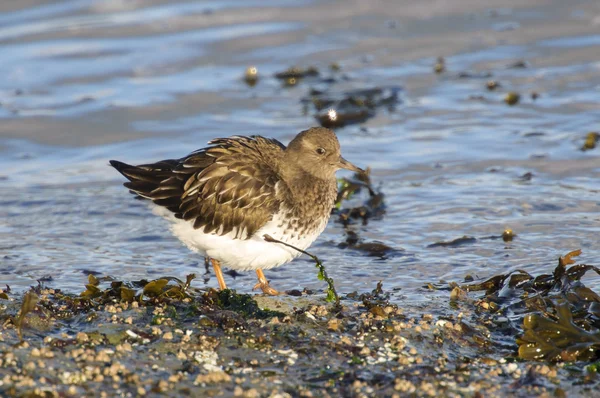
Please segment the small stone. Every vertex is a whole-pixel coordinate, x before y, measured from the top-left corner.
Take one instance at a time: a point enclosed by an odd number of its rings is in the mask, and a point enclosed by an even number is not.
[[[256,389],[252,388],[248,390],[243,393],[244,398],[258,398],[260,397],[260,393]]]
[[[352,345],[352,344],[351,340],[346,336],[344,336],[340,339],[340,343],[346,345]]]
[[[455,301],[463,301],[467,299],[467,292],[459,287],[460,286],[455,286],[452,290],[450,294],[450,300]]]
[[[76,341],[77,339],[78,343],[85,343],[89,341],[89,336],[84,332],[78,332],[76,336]]]
[[[157,388],[159,392],[163,392],[167,391],[168,387],[169,387],[168,382],[164,380],[160,380],[157,384]]]
[[[341,321],[338,319],[334,318],[330,320],[329,320],[327,324],[328,331],[329,330],[334,331],[338,331],[341,325]]]
[[[204,384],[213,384],[225,382],[231,382],[231,376],[226,373],[222,371],[214,371],[207,374],[202,374],[197,376],[194,382],[195,385]]]
[[[171,332],[166,332],[162,337],[164,338],[162,339],[169,340],[173,340],[173,333]]]

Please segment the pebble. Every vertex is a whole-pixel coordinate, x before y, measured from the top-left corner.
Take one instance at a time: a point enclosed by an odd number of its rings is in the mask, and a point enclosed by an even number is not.
[[[85,343],[89,341],[89,337],[86,333],[82,332],[78,332],[76,336],[76,339],[78,343]]]
[[[202,374],[197,376],[194,382],[195,385],[204,384],[212,384],[226,382],[231,382],[231,376],[226,373],[222,371],[216,371],[214,372],[210,372],[207,374]]]

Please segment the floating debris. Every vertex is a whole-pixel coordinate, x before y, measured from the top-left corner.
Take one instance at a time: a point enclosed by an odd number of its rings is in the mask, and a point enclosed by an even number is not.
[[[401,101],[398,94],[403,90],[399,87],[395,87],[383,88],[377,87],[370,89],[364,89],[347,91],[340,94],[331,93],[326,90],[311,89],[311,96],[303,99],[302,101],[305,105],[314,107],[315,113],[315,117],[322,126],[330,128],[340,127],[353,124],[362,123],[376,115],[377,109],[385,107],[392,111]],[[333,119],[331,109],[335,110],[335,116]]]
[[[518,181],[523,182],[530,182],[533,178],[535,176],[534,173],[531,172],[527,172],[522,175],[518,177]]]
[[[382,258],[386,258],[388,255],[396,253],[402,251],[402,250],[395,249],[381,242],[376,241],[364,242],[355,231],[346,230],[347,237],[345,242],[338,244],[338,247],[344,249],[350,249],[359,251],[364,252],[371,256]]]
[[[508,228],[504,230],[502,234],[502,238],[504,242],[509,242],[513,240],[516,235],[517,234],[514,234],[513,230],[509,228]]]
[[[519,60],[507,65],[507,68],[510,69],[519,69],[528,68],[529,66],[529,65],[526,61],[522,60]]]
[[[504,99],[504,102],[511,106],[512,106],[518,103],[520,99],[520,95],[518,93],[514,92],[510,92],[508,93],[507,93]]]
[[[535,92],[532,92],[530,96],[533,101],[537,100],[539,97],[540,96],[539,93],[534,91]]]
[[[584,143],[580,149],[583,151],[591,150],[596,148],[597,144],[600,139],[600,134],[596,132],[591,132],[586,135],[586,137]]]
[[[436,74],[440,74],[444,72],[446,70],[445,65],[445,59],[442,57],[438,57],[435,65],[434,66],[434,71]]]
[[[459,247],[465,245],[473,244],[473,243],[477,242],[477,238],[471,237],[465,235],[459,238],[454,239],[450,241],[442,241],[436,242],[427,246],[427,248],[446,247]]]
[[[329,69],[333,72],[339,72],[341,70],[341,66],[338,63],[334,62],[329,65]]]
[[[486,84],[486,88],[491,91],[492,91],[500,87],[500,83],[494,80],[489,80]]]
[[[473,71],[463,71],[465,72],[460,72],[457,77],[459,78],[466,79],[487,79],[492,77],[493,76],[491,72],[485,71],[481,72]]]
[[[298,67],[292,67],[282,72],[275,73],[275,77],[282,80],[287,80],[292,78],[296,79],[300,79],[310,77],[314,77],[319,76],[319,70],[315,67],[309,67],[305,69]]]
[[[326,113],[320,113],[315,116],[321,126],[329,128],[333,128],[342,127],[348,125],[360,123],[364,122],[375,115],[375,112],[364,109],[363,110],[353,111],[345,111],[338,117],[337,111],[334,111],[334,116],[331,115],[331,111],[327,111]]]
[[[255,66],[251,66],[246,69],[245,73],[244,80],[250,87],[254,87],[257,83],[259,79],[258,72],[257,68]]]

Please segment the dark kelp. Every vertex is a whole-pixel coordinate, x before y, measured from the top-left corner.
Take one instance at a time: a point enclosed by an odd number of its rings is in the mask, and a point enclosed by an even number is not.
[[[365,241],[359,236],[358,232],[349,228],[352,224],[354,220],[361,220],[363,225],[367,225],[369,219],[382,217],[385,212],[384,194],[373,187],[370,176],[371,168],[367,168],[363,173],[356,173],[350,178],[342,178],[338,180],[338,195],[336,200],[334,212],[338,217],[338,221],[343,224],[346,236],[346,240],[338,244],[339,248],[356,250],[365,253],[370,256],[385,258],[396,253],[400,253],[403,249],[395,249],[382,242],[376,241]],[[368,192],[368,196],[362,203],[357,206],[349,207],[342,207],[345,202],[352,199],[362,191]]]
[[[351,219],[360,219],[365,226],[369,219],[375,217],[381,217],[385,212],[384,194],[373,187],[370,176],[370,168],[368,168],[362,173],[355,173],[352,178],[342,178],[338,180],[338,194],[335,205],[335,210],[338,215],[338,219],[346,226],[350,223]],[[368,197],[361,205],[353,207],[347,208],[342,207],[343,202],[350,199],[363,190],[368,191]]]
[[[478,307],[494,314],[498,317],[508,317],[511,325],[507,332],[517,335],[518,354],[520,358],[527,360],[566,361],[595,361],[600,359],[600,296],[582,284],[581,279],[589,270],[600,275],[600,268],[583,264],[575,264],[574,258],[581,254],[581,250],[575,250],[560,258],[553,273],[534,276],[522,270],[495,276],[482,282],[453,287],[465,291],[485,291],[485,297],[476,303]]]
[[[473,244],[473,243],[477,242],[477,239],[473,237],[465,236],[460,237],[449,241],[442,241],[436,242],[427,246],[428,248],[447,247],[459,247],[465,245]]]
[[[315,117],[322,126],[332,128],[361,123],[375,116],[378,109],[385,108],[392,111],[401,101],[399,95],[402,90],[402,87],[379,87],[339,92],[328,86],[326,89],[318,89],[312,88],[310,96],[303,99],[302,102],[309,107],[313,108]],[[333,118],[330,110],[335,110],[335,115]]]

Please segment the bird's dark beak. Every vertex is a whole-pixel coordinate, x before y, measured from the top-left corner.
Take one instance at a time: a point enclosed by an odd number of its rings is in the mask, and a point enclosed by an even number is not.
[[[340,157],[339,160],[338,167],[342,169],[346,169],[358,173],[364,173],[364,170],[361,169],[348,161],[342,157]]]

